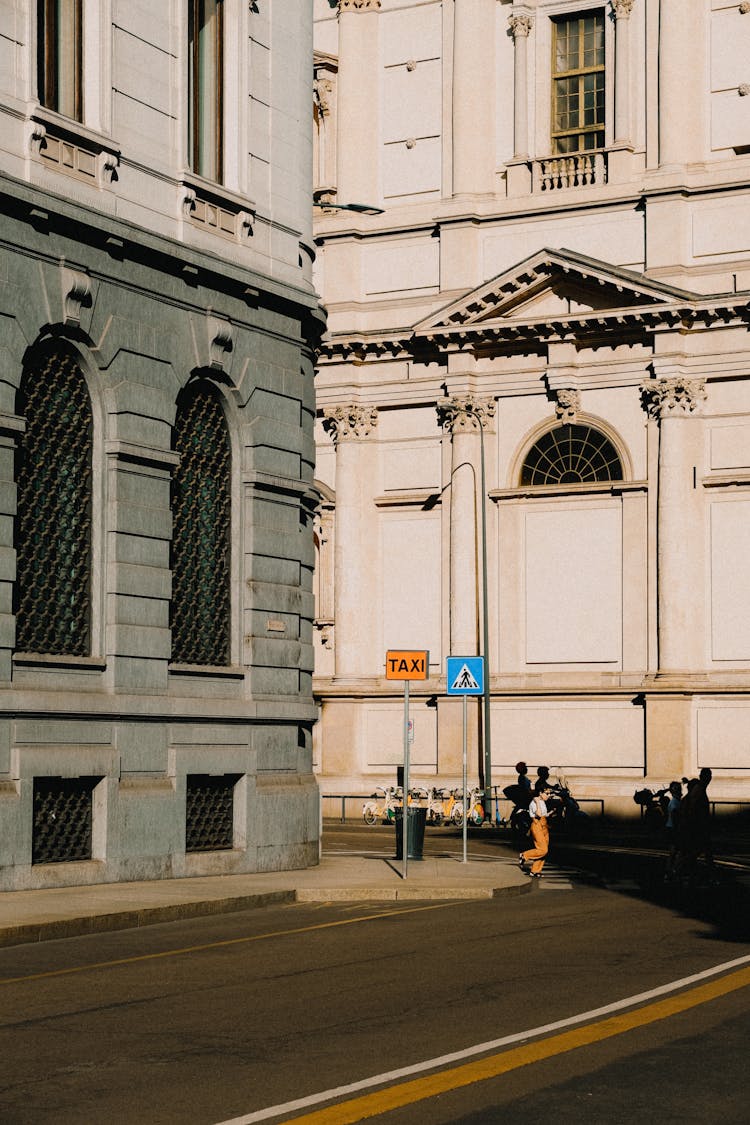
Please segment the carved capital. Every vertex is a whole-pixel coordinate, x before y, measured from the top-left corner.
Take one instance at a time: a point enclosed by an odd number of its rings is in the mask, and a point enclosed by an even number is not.
[[[671,377],[648,381],[641,384],[642,401],[644,408],[650,416],[659,419],[675,416],[686,416],[698,412],[706,398],[705,379],[689,379],[682,377]]]
[[[313,84],[314,100],[322,117],[330,114],[332,107],[332,101],[334,90],[334,84],[330,79],[316,78]]]
[[[626,19],[631,15],[635,0],[612,0],[612,11],[615,19]]]
[[[437,402],[436,406],[440,423],[450,434],[475,431],[486,428],[495,413],[496,405],[494,399],[481,399],[473,395],[462,396],[454,396]]]
[[[529,15],[518,13],[513,13],[508,18],[509,27],[514,39],[523,38],[527,38],[532,30],[533,24],[533,18]]]
[[[349,440],[367,437],[377,424],[377,408],[354,403],[327,408],[324,412],[323,425],[326,432],[330,433],[335,445],[344,440]]]
[[[349,11],[358,12],[374,10],[379,10],[381,6],[381,0],[338,0],[338,9],[340,14]]]
[[[556,391],[557,402],[555,407],[557,416],[563,425],[576,424],[581,405],[581,398],[580,393],[577,389],[569,388],[561,388]]]

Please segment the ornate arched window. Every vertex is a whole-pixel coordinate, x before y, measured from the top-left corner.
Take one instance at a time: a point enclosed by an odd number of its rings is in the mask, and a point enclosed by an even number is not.
[[[173,480],[172,597],[171,606],[172,662],[220,666],[230,663],[230,519],[231,499],[229,435],[224,411],[217,392],[210,383],[200,382],[187,387],[178,400],[174,434],[174,447],[180,458]]]
[[[19,443],[16,476],[18,491],[16,526],[17,577],[15,586],[16,650],[44,654],[85,656],[90,653],[91,592],[92,412],[86,380],[72,351],[53,349],[37,355],[25,369],[19,390],[18,411],[27,425]]]
[[[547,431],[532,446],[525,458],[521,474],[521,485],[557,485],[575,483],[617,481],[624,479],[620,458],[612,442],[601,432],[587,425],[566,424]]]

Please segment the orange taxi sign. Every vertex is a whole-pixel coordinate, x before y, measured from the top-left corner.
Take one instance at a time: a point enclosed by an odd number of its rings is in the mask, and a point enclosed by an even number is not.
[[[393,680],[425,680],[429,678],[429,650],[388,650],[386,654],[386,679]]]

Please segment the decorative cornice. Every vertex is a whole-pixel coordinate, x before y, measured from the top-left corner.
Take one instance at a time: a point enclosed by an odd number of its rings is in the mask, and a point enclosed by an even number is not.
[[[354,403],[339,405],[324,410],[323,427],[330,434],[335,445],[344,440],[360,439],[368,436],[377,424],[377,408]]]
[[[690,379],[680,376],[646,381],[640,385],[643,407],[650,416],[657,419],[676,416],[687,416],[698,412],[706,398],[705,378]]]
[[[439,423],[443,426],[446,431],[452,434],[475,431],[486,428],[491,418],[495,416],[496,404],[493,398],[481,398],[471,394],[464,396],[453,396],[436,402]]]
[[[513,13],[508,18],[509,27],[514,39],[528,37],[533,27],[533,18],[529,15],[518,13]]]
[[[581,407],[581,400],[580,391],[573,388],[561,388],[556,391],[556,396],[557,400],[555,408],[557,416],[561,423],[565,425],[575,424],[577,420]]]

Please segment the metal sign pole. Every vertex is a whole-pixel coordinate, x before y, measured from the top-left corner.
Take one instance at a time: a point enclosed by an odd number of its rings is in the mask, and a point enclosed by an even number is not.
[[[403,880],[407,879],[408,859],[408,804],[409,780],[409,680],[404,680],[404,729],[403,733],[404,743],[404,775],[402,809],[402,840]]]
[[[467,702],[468,696],[465,692],[463,695],[463,740],[462,746],[463,752],[462,756],[463,764],[463,795],[464,812],[463,823],[463,863],[467,863],[467,830],[469,810],[468,808],[467,785]]]

